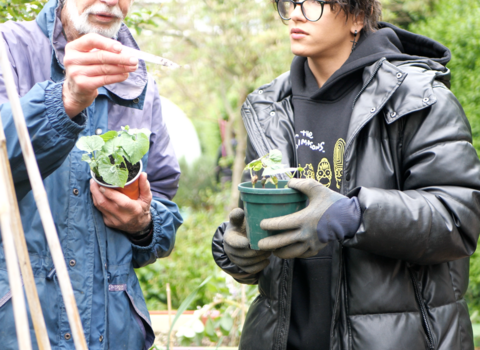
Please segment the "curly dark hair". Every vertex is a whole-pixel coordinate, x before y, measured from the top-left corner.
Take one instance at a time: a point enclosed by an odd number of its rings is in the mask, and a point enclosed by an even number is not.
[[[333,10],[336,10],[336,7],[339,6],[346,16],[353,15],[356,19],[359,15],[364,14],[364,26],[362,31],[369,32],[375,31],[378,27],[378,22],[381,17],[381,5],[380,0],[335,0],[335,4],[331,5]]]

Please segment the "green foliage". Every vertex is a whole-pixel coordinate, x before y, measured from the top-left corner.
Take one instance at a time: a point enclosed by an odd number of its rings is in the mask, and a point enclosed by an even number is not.
[[[435,5],[439,0],[381,0],[383,20],[394,24],[406,29],[413,23],[426,20],[431,17],[435,12]]]
[[[476,0],[440,0],[436,8],[437,12],[435,17],[411,27],[412,31],[428,36],[442,43],[452,51],[452,59],[448,66],[452,72],[452,90],[462,105],[471,123],[473,136],[473,143],[478,152],[480,148],[480,38],[480,2]]]
[[[230,195],[228,190],[221,191],[215,187],[212,163],[203,160],[193,167],[189,167],[182,163],[182,175],[180,181],[179,192],[174,201],[180,206],[181,212],[185,220],[183,225],[178,229],[175,247],[171,255],[136,271],[146,299],[148,308],[152,310],[165,310],[167,301],[166,292],[166,282],[171,284],[172,307],[176,309],[199,284],[209,276],[220,271],[212,258],[211,247],[212,237],[218,225],[226,220],[225,207]],[[200,290],[193,301],[191,307],[195,308],[208,303],[214,298],[216,291],[210,287],[211,283],[205,288]]]
[[[182,303],[177,310],[176,315],[170,327],[170,328],[167,339],[167,350],[169,350],[170,346],[170,344],[171,334],[176,323],[179,318],[182,314],[190,305],[194,299],[198,292],[211,279],[211,277],[208,277],[195,289],[190,294]],[[195,332],[193,333],[197,333],[199,332]]]
[[[468,303],[473,322],[480,323],[480,252],[477,248],[477,250],[472,256],[470,260],[470,264],[469,287],[466,296]]]
[[[221,211],[225,208],[215,202],[215,197],[221,189],[216,183],[215,176],[213,172],[215,165],[215,159],[207,156],[203,156],[190,166],[182,159],[180,160],[181,174],[178,192],[175,198],[175,202],[186,212],[195,211],[200,209],[209,210],[217,210]]]
[[[77,148],[88,153],[82,155],[82,160],[88,163],[92,171],[97,177],[101,177],[105,182],[111,185],[123,188],[127,181],[129,172],[126,166],[125,160],[134,165],[139,162],[144,155],[148,152],[150,131],[146,129],[130,129],[128,125],[123,127],[121,132],[109,131],[99,136],[84,136],[79,139],[76,144]]]
[[[270,182],[274,184],[278,189],[278,179],[276,175],[284,173],[288,175],[291,179],[297,171],[303,172],[304,169],[300,167],[296,168],[287,167],[287,166],[281,163],[282,159],[282,155],[280,151],[275,149],[261,157],[250,162],[244,169],[250,171],[252,182],[252,186],[254,186],[258,179],[258,176],[253,173],[263,170],[262,175],[263,175],[262,182],[263,187],[266,182]],[[265,181],[265,176],[269,176]]]
[[[6,22],[8,20],[18,21],[21,20],[26,21],[33,20],[36,16],[41,10],[47,1],[45,0],[4,0],[0,6],[0,23]]]

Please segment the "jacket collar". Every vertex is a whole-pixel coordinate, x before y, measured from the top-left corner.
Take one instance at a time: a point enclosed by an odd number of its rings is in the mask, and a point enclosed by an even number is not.
[[[67,41],[63,33],[63,27],[60,18],[60,14],[62,7],[58,0],[50,0],[44,7],[38,16],[36,20],[43,33],[49,38],[53,49],[52,56],[52,66],[51,77],[53,81],[58,82],[64,80],[64,67],[63,63]],[[142,109],[143,105],[148,79],[145,61],[139,60],[139,67],[136,71],[129,74],[129,78],[123,82],[109,85],[99,89],[99,93],[107,96],[115,103],[129,107]],[[139,49],[138,46],[126,25],[122,24],[118,34],[117,40],[124,45],[132,48]]]

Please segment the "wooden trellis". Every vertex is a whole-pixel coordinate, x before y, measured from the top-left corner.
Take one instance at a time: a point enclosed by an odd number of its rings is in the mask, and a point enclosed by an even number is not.
[[[22,284],[24,288],[29,306],[38,346],[40,350],[50,350],[51,348],[37,292],[19,212],[6,146],[6,140],[2,123],[0,118],[0,215],[1,231],[12,297],[13,308],[18,342],[20,350],[28,350],[32,349],[28,320]],[[76,350],[88,350],[83,330],[66,264],[54,223],[45,189],[36,160],[28,132],[4,42],[0,39],[0,68],[3,76],[12,110],[16,129],[33,193],[40,216],[58,279],[66,310]]]

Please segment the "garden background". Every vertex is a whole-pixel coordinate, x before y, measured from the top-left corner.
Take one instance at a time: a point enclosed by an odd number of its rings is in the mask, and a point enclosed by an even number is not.
[[[156,78],[160,93],[180,106],[194,123],[199,136],[203,155],[194,165],[181,161],[182,174],[179,190],[175,200],[180,207],[185,220],[177,235],[176,246],[171,256],[136,271],[150,310],[165,310],[167,301],[166,284],[170,284],[173,309],[177,309],[190,294],[191,300],[189,309],[202,308],[198,313],[206,314],[212,310],[220,310],[220,317],[208,320],[206,324],[195,322],[177,334],[176,343],[237,345],[244,313],[241,308],[242,302],[249,304],[256,295],[256,286],[243,287],[220,271],[211,257],[211,238],[218,224],[226,220],[229,211],[238,201],[237,185],[243,164],[245,146],[245,131],[238,111],[247,94],[289,69],[292,56],[290,51],[287,27],[283,25],[269,0],[238,1],[232,0],[203,0],[195,2],[183,0],[135,0],[132,11],[126,21],[144,51],[163,56],[182,65],[182,69],[171,71],[151,65],[148,69]],[[480,152],[480,2],[476,0],[383,0],[383,19],[411,31],[431,37],[450,48],[452,52],[452,60],[448,65],[452,72],[452,90],[460,101],[471,123],[475,148]],[[45,1],[17,0],[3,0],[0,4],[0,23],[9,20],[32,20]],[[467,295],[472,321],[480,324],[480,252],[476,252],[471,259],[470,283]],[[233,168],[233,182],[218,181],[215,171],[228,166]],[[222,139],[224,155],[218,160]],[[200,283],[210,278],[200,289]]]

